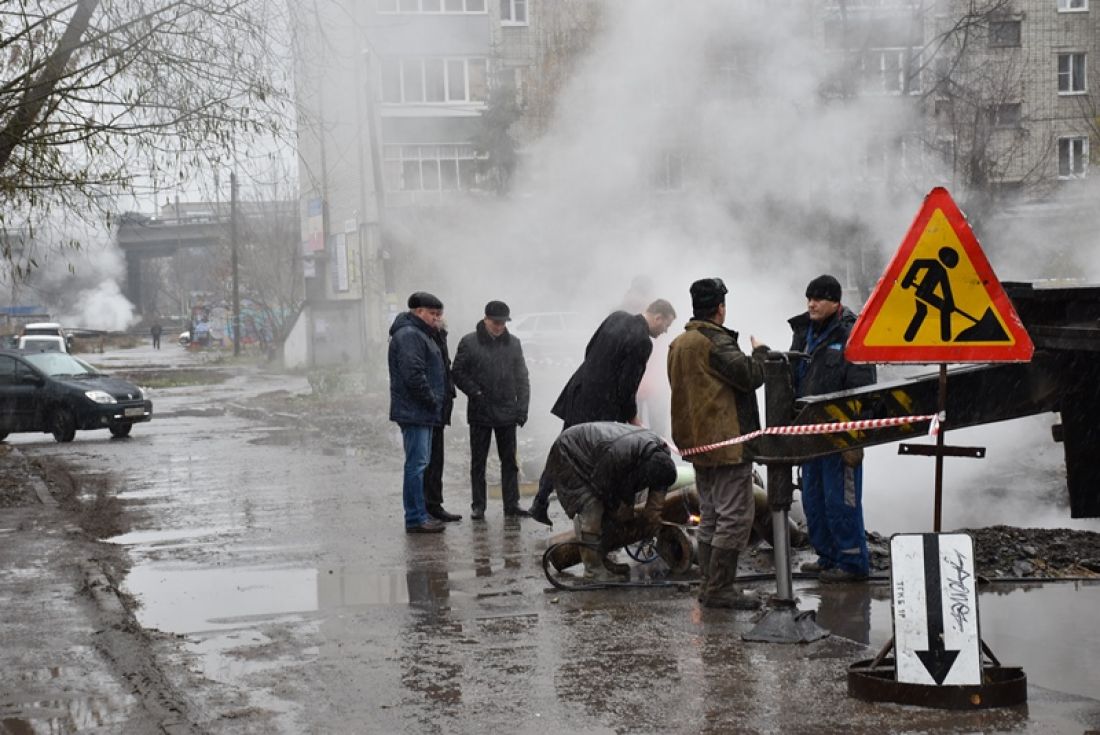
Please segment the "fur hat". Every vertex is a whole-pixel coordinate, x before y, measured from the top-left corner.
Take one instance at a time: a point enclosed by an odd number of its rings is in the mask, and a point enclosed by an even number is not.
[[[419,308],[436,309],[443,309],[443,303],[433,294],[426,292],[415,292],[409,296],[407,304],[410,310]]]
[[[492,320],[506,322],[511,320],[510,315],[510,310],[508,306],[504,301],[494,300],[486,304],[484,312],[486,317]]]

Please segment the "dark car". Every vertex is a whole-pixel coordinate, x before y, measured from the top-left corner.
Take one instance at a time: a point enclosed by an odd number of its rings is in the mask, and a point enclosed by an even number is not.
[[[28,352],[17,350],[0,350],[0,440],[15,432],[50,432],[58,442],[71,442],[77,430],[108,429],[115,438],[128,436],[134,423],[150,421],[152,415],[152,402],[146,399],[142,389],[124,380],[103,374],[84,361],[64,352]]]

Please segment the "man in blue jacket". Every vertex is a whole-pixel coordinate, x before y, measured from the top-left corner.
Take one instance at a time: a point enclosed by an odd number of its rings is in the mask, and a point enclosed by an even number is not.
[[[862,510],[862,449],[856,449],[811,460],[802,465],[802,501],[811,542],[818,554],[818,561],[802,565],[803,572],[820,572],[819,579],[824,582],[845,582],[865,579],[869,572],[869,559]],[[845,345],[857,315],[841,304],[841,285],[832,275],[822,275],[812,280],[806,288],[807,311],[788,320],[794,334],[791,350],[807,355],[795,363],[794,386],[797,397],[826,394],[867,385],[876,382],[875,366],[852,364],[845,359]]]
[[[388,354],[391,405],[390,420],[398,424],[402,433],[405,455],[403,486],[404,519],[407,533],[438,533],[444,529],[444,523],[428,515],[424,495],[424,476],[430,460],[433,429],[442,425],[446,386],[444,362],[440,348],[433,336],[443,317],[443,303],[435,296],[426,292],[416,292],[410,296],[407,303],[409,311],[398,315],[389,331],[390,339]]]

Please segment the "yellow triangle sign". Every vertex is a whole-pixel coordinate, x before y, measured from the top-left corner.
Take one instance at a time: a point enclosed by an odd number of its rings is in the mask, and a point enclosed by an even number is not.
[[[1033,344],[964,217],[945,188],[933,188],[855,324],[846,349],[846,357],[853,362],[891,362],[908,363],[1030,361]]]

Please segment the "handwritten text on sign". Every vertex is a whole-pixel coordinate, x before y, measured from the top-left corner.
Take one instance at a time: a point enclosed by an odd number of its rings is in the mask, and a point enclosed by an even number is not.
[[[891,567],[897,680],[904,683],[935,685],[976,685],[981,683],[980,641],[972,538],[965,534],[899,534],[891,538]]]

